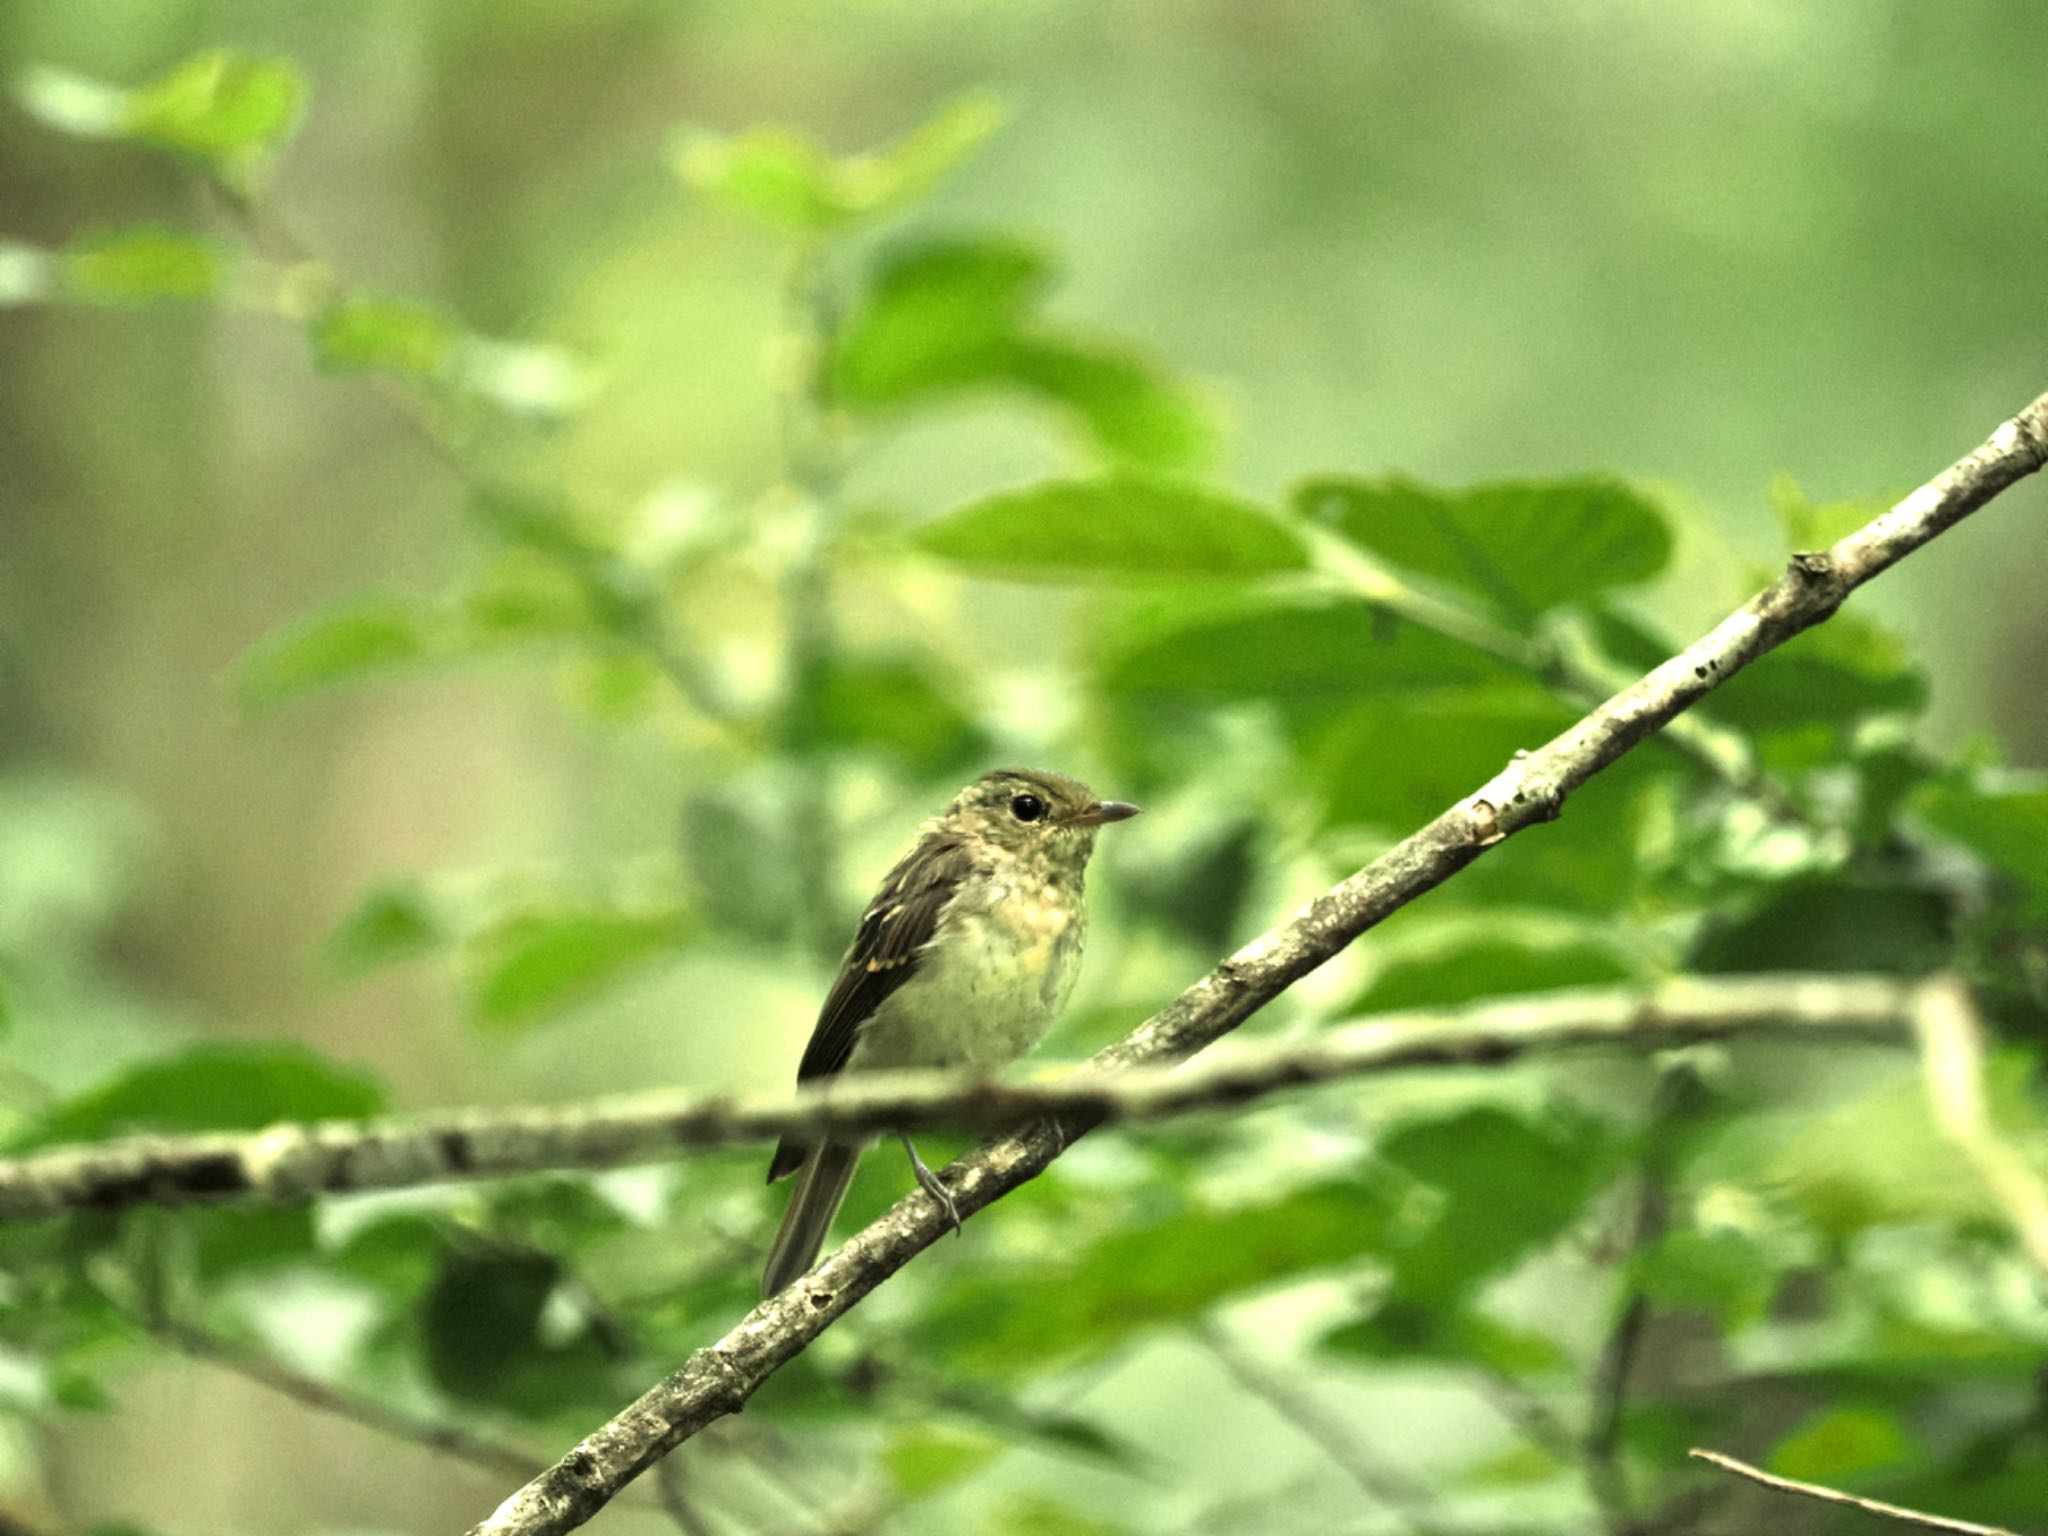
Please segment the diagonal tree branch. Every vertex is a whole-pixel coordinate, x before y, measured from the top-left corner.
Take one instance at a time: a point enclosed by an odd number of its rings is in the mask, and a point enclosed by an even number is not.
[[[1689,1456],[1775,1491],[1796,1494],[1819,1501],[1854,1507],[1865,1512],[1914,1526],[1964,1536],[2018,1536],[2010,1530],[1914,1510],[1820,1485],[1777,1476],[1720,1452],[1695,1448],[1688,1452]]]
[[[1545,746],[1517,759],[1478,791],[1221,963],[1126,1039],[1096,1055],[1090,1066],[1105,1071],[1181,1059],[1212,1043],[1395,910],[1443,882],[1514,832],[1557,816],[1572,791],[1742,668],[1833,613],[1850,593],[2048,462],[2048,394],[1998,428],[1982,446],[1829,550],[1796,554],[1780,577],[1696,643],[1619,692]],[[767,1377],[950,1227],[935,1201],[920,1191],[865,1228],[803,1280],[758,1307],[502,1504],[470,1536],[537,1536],[573,1530],[655,1460],[714,1419],[739,1410]],[[950,1166],[947,1183],[960,1214],[971,1214],[1041,1172],[1093,1122],[1078,1116],[988,1140]]]
[[[685,1147],[941,1127],[994,1128],[1046,1115],[1078,1115],[1090,1123],[1157,1118],[1240,1103],[1278,1089],[1412,1067],[1496,1063],[1528,1052],[1619,1045],[1663,1047],[1782,1026],[1882,1034],[1905,1032],[1919,1015],[1916,987],[1893,977],[1776,975],[1686,980],[1654,986],[1568,990],[1454,1010],[1382,1015],[1283,1046],[1223,1053],[1186,1066],[1139,1066],[1112,1074],[1083,1070],[1034,1084],[920,1071],[847,1075],[796,1095],[740,1101],[663,1093],[556,1106],[463,1111],[437,1117],[279,1125],[259,1132],[135,1137],[40,1152],[0,1163],[0,1221],[47,1217],[69,1210],[258,1199],[274,1202],[451,1180],[666,1160]]]

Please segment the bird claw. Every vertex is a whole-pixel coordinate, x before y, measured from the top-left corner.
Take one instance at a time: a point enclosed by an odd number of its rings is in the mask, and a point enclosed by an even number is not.
[[[963,1224],[955,1200],[939,1175],[923,1162],[910,1138],[906,1135],[903,1142],[911,1163],[915,1179],[922,1190],[937,1203],[947,1223],[957,1237],[963,1234]]]

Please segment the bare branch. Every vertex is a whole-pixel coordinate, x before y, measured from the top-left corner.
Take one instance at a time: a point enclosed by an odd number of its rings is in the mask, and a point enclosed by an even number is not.
[[[1367,866],[1228,958],[1126,1039],[1095,1056],[1098,1071],[1179,1060],[1211,1044],[1388,915],[1448,879],[1512,833],[1557,816],[1570,793],[1694,702],[1775,647],[1831,615],[1852,592],[2048,461],[2048,394],[1997,429],[1985,444],[1827,551],[1797,554],[1779,578],[1699,641],[1618,693],[1549,743],[1511,763],[1494,779]],[[738,1410],[769,1375],[950,1227],[936,1202],[919,1190],[855,1236],[806,1278],[753,1310],[730,1331],[573,1448],[555,1467],[508,1498],[471,1536],[544,1536],[580,1526],[643,1469],[712,1420]],[[1092,1122],[1078,1115],[987,1141],[951,1165],[947,1184],[960,1214],[971,1214],[1044,1170]]]
[[[1195,1064],[1076,1070],[1056,1079],[1027,1084],[930,1072],[847,1074],[805,1093],[747,1100],[652,1094],[557,1106],[464,1111],[424,1118],[279,1125],[259,1132],[137,1137],[43,1151],[0,1163],[0,1222],[51,1216],[64,1211],[252,1199],[289,1203],[311,1197],[547,1170],[599,1168],[671,1158],[684,1147],[949,1126],[989,1129],[1047,1115],[1078,1116],[1092,1125],[1127,1119],[1151,1119],[1239,1103],[1278,1089],[1409,1067],[1500,1062],[1528,1051],[1647,1043],[1657,1047],[1779,1026],[1887,1033],[1910,1027],[1912,988],[1891,978],[1774,975],[1554,993],[1457,1011],[1384,1015],[1282,1047],[1222,1054]]]
[[[1777,1476],[1722,1453],[1696,1448],[1689,1451],[1690,1456],[1773,1490],[1860,1509],[1868,1513],[1928,1529],[1968,1536],[2019,1536],[2008,1529],[1925,1513],[1819,1485]]]

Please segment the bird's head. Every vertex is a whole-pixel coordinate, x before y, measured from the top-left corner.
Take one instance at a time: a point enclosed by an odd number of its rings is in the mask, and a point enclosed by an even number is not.
[[[1056,865],[1084,866],[1093,848],[1096,831],[1103,825],[1139,814],[1137,805],[1100,799],[1085,784],[1064,775],[1043,770],[1003,769],[984,776],[958,793],[944,819],[951,829],[1016,856],[1043,859]]]

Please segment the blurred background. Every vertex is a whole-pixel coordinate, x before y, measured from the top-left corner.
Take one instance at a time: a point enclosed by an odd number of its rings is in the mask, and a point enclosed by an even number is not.
[[[1670,540],[1615,612],[1655,642],[1691,639],[1781,561],[1797,516],[1881,503],[1930,477],[2040,390],[2048,121],[2033,67],[2048,18],[2031,0],[1488,4],[1178,3],[294,5],[29,1],[0,15],[0,655],[0,954],[11,1123],[43,1140],[166,1121],[148,1063],[187,1063],[191,1125],[233,1117],[207,1097],[239,1061],[263,1116],[552,1099],[656,1084],[755,1091],[785,1084],[865,890],[961,781],[1012,759],[1068,769],[1154,812],[1103,844],[1085,989],[1048,1055],[1069,1060],[1118,1036],[1234,945],[1493,770],[1494,737],[1360,805],[1328,785],[1379,773],[1373,740],[1431,731],[1426,711],[1337,730],[1325,698],[1271,719],[1255,682],[1134,674],[1121,639],[1200,621],[1214,590],[988,580],[1041,557],[903,552],[904,533],[999,489],[1115,467],[1189,474],[1276,507],[1304,475],[1407,476],[1438,486],[1608,473],[1659,506]],[[1319,1368],[1320,1412],[1403,1472],[1377,1500],[1267,1392],[1209,1307],[1042,1380],[945,1321],[991,1252],[1034,1274],[1033,1231],[1194,1219],[1159,1189],[1220,1201],[1326,1172],[1371,1140],[1355,1113],[1315,1109],[1102,1146],[893,1285],[744,1436],[689,1448],[709,1530],[1421,1530],[1398,1485],[1443,1483],[1454,1529],[1689,1529],[1647,1475],[1616,1502],[1437,1359]],[[208,1336],[421,1415],[478,1420],[548,1456],[741,1313],[772,1207],[738,1155],[686,1170],[330,1208],[261,1234],[209,1215],[220,1254],[164,1260],[213,1308]],[[307,1404],[69,1292],[11,1336],[7,1497],[34,1529],[426,1531],[479,1519],[510,1482]],[[1825,811],[1848,766],[2048,763],[2048,521],[2027,485],[1856,598],[1873,629],[1731,716]],[[1409,966],[1376,1005],[1453,1001],[1427,979],[1491,901],[1525,925],[1524,961],[1625,932],[1618,959],[1503,971],[1501,989],[1686,969],[1727,911],[1754,923],[1716,953],[1842,970],[1958,953],[1948,913],[1922,952],[1860,907],[1827,910],[1880,949],[1801,953],[1779,889],[1822,890],[1852,861],[1826,841],[1765,852],[1721,791],[1665,764],[1603,810],[1664,850],[1660,879],[1529,863],[1303,990],[1271,1027],[1310,1028]],[[2046,1334],[2025,1282],[2000,1270],[2013,1329],[1963,1407],[1869,1365],[1852,1389],[1786,1386],[1748,1452],[1805,1431],[1851,1453],[1791,1464],[1957,1500],[1996,1479],[1956,1469],[2000,1425],[2013,1488],[2048,1455],[2024,1361]],[[838,337],[969,237],[967,328],[1001,306],[990,271],[1019,260],[1036,370],[865,384]],[[896,142],[949,106],[961,163],[877,209],[792,219],[717,136],[778,123],[840,156]],[[1982,1311],[1948,1263],[1991,1219],[1962,1196],[1959,1210],[1874,1211],[1752,1262],[1797,1289],[1838,1265],[1938,1278],[1944,1318]],[[178,140],[176,90],[113,125],[93,85],[144,88],[209,48],[286,63],[303,96],[242,142]],[[1867,1092],[1910,1114],[1912,1068],[1765,1056],[1733,1101],[1829,1114]],[[37,1240],[81,1287],[200,1228],[140,1221]],[[1397,1095],[1497,1117],[1555,1097],[1536,1075]],[[1308,1337],[1352,1314],[1330,1285],[1281,1295],[1258,1337]],[[1595,1357],[1610,1271],[1519,1281],[1589,1309],[1560,1335]],[[515,1389],[464,1357],[525,1328],[546,1368]],[[637,1337],[601,1362],[605,1309],[574,1307],[585,1253]],[[1626,1127],[1651,1099],[1645,1067],[1583,1082]],[[1653,1459],[1699,1421],[1690,1400],[1626,1445]],[[1495,1442],[1493,1482],[1458,1483],[1470,1444]],[[846,1222],[902,1192],[870,1168]],[[1837,733],[1799,737],[1806,687]],[[1732,1152],[1697,1187],[1744,1190]],[[654,1530],[651,1498],[600,1519]],[[891,1351],[927,1312],[943,1338]],[[2040,1495],[1978,1518],[2042,1519]]]

